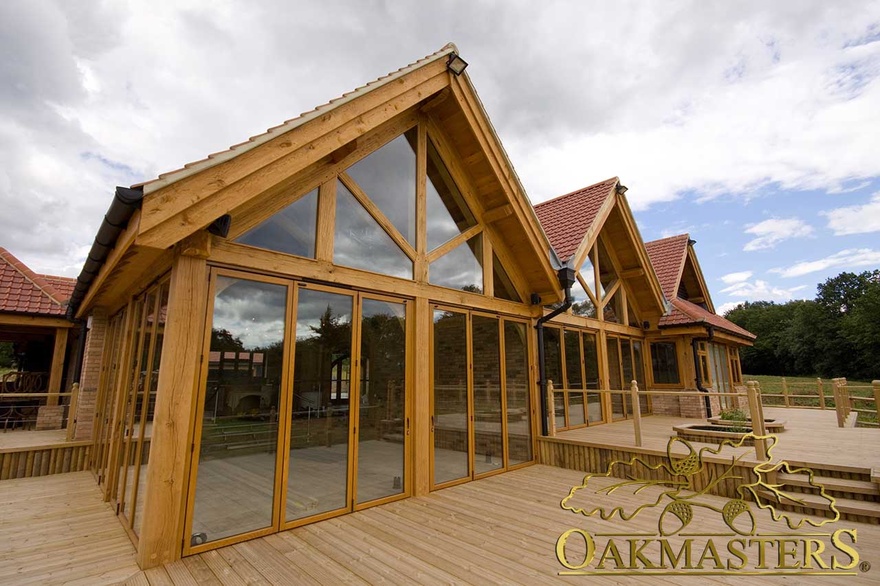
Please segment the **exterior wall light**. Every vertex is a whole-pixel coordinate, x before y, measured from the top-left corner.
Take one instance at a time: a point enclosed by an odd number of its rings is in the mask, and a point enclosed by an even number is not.
[[[628,191],[627,187],[621,184],[618,184],[616,190],[616,191],[619,195],[623,195]]]
[[[454,75],[458,76],[462,74],[468,65],[468,63],[464,60],[456,53],[451,53],[447,62],[447,67]]]

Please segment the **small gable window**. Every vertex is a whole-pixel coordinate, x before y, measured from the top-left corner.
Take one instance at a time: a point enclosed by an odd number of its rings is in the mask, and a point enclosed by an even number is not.
[[[318,190],[314,189],[292,203],[260,224],[238,237],[235,242],[256,247],[314,259],[315,253]]]

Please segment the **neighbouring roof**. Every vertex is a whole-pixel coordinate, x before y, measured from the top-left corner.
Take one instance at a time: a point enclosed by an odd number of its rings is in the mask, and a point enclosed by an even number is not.
[[[447,43],[442,49],[397,70],[381,77],[314,108],[250,138],[246,141],[231,146],[227,149],[210,154],[203,159],[185,164],[182,168],[160,174],[158,178],[132,185],[132,188],[143,187],[146,194],[176,182],[184,178],[212,167],[244,153],[316,118],[327,115],[330,111],[361,96],[366,93],[387,84],[428,63],[459,52],[454,43]]]
[[[659,320],[659,328],[665,328],[690,325],[709,325],[719,330],[753,341],[757,336],[728,320],[684,299],[674,298],[671,302],[670,312]]]
[[[666,299],[671,300],[676,298],[678,288],[687,254],[688,243],[690,238],[688,234],[682,234],[645,243],[645,247]]]
[[[64,316],[66,309],[66,303],[69,298],[75,284],[75,279],[57,276],[41,275],[35,273],[6,249],[0,247],[0,312],[55,316]]]
[[[561,262],[565,263],[573,257],[596,219],[600,209],[612,193],[619,180],[616,176],[606,180],[538,204],[534,206],[536,214],[553,248]]]

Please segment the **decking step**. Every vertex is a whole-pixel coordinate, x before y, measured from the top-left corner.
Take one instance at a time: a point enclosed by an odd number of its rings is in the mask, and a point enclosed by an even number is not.
[[[862,501],[851,499],[839,498],[835,498],[835,504],[838,511],[842,514],[880,518],[880,503],[869,501]],[[800,503],[783,499],[780,504],[795,507],[801,507],[822,510],[830,510],[829,502],[824,498],[818,495],[806,493],[798,493],[791,495],[803,502]],[[758,492],[766,498],[774,502],[775,498],[769,491],[762,490]]]
[[[880,496],[880,484],[869,481],[837,478],[815,475],[813,478],[813,485],[817,484],[824,487],[826,491],[831,491]],[[777,473],[777,479],[780,483],[784,483],[789,485],[808,488],[815,487],[810,484],[808,475],[804,474],[795,474]]]

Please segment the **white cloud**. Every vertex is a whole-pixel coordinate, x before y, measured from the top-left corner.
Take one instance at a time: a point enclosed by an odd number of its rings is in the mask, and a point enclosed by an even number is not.
[[[799,277],[811,273],[834,268],[839,269],[850,269],[858,267],[875,266],[880,265],[880,251],[864,248],[860,249],[847,249],[821,259],[799,262],[789,267],[769,269],[771,273],[779,274],[783,277]]]
[[[716,307],[716,314],[723,316],[729,311],[733,309],[740,304],[745,302],[745,300],[736,301],[728,302],[722,304]]]
[[[773,218],[758,223],[746,228],[745,232],[757,236],[745,244],[743,251],[753,251],[773,248],[782,241],[789,239],[808,236],[813,233],[813,228],[801,220],[796,218],[781,219]]]
[[[752,271],[743,271],[739,272],[735,272],[726,274],[720,277],[720,280],[729,285],[745,281],[752,277],[753,274]]]
[[[759,279],[752,282],[744,281],[732,284],[720,291],[732,297],[744,298],[748,300],[783,301],[788,301],[795,298],[795,293],[806,288],[805,285],[795,287],[787,289],[775,286],[765,281]]]
[[[828,218],[828,227],[837,235],[859,234],[880,231],[880,193],[875,193],[868,204],[843,207],[820,213]]]

